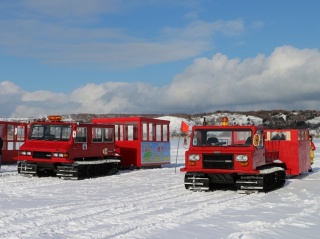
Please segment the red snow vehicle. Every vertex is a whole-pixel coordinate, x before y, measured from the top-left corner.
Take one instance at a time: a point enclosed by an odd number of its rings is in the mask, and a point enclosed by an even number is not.
[[[0,137],[1,137],[3,141],[2,154],[2,163],[4,164],[15,163],[14,157],[18,156],[19,147],[25,142],[25,140],[27,133],[27,124],[26,122],[8,121],[0,121]]]
[[[62,116],[49,116],[47,121],[31,122],[28,136],[25,143],[20,148],[19,155],[14,159],[18,161],[18,173],[28,175],[42,175],[51,174],[59,176],[63,178],[75,179],[94,176],[105,175],[110,175],[116,173],[120,167],[121,159],[120,155],[116,151],[115,136],[114,125],[97,124],[93,123],[65,122],[61,122]]]
[[[267,130],[259,126],[247,126],[229,125],[224,117],[222,126],[211,126],[207,125],[199,126],[193,126],[191,135],[189,148],[185,154],[185,167],[179,171],[186,173],[184,183],[186,189],[195,190],[209,190],[226,185],[234,186],[240,192],[267,191],[281,187],[285,184],[286,179],[286,175],[298,175],[306,171],[311,168],[309,157],[309,143],[308,138],[309,134],[308,130],[304,129]]]
[[[91,121],[95,123],[110,124],[115,125],[116,139],[116,144],[122,157],[121,165],[124,167],[137,168],[149,168],[160,167],[165,164],[170,164],[170,136],[169,127],[170,121],[144,117],[127,117],[123,118],[95,118]]]

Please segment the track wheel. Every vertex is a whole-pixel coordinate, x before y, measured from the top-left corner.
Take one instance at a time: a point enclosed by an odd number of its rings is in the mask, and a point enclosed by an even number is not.
[[[86,177],[86,167],[84,165],[80,165],[78,168],[78,179],[82,179]]]
[[[100,171],[101,171],[100,169],[100,165],[95,165],[93,166],[94,176],[99,176],[100,175]]]
[[[277,187],[281,188],[282,187],[283,187],[286,181],[286,174],[285,170],[281,171],[280,171],[276,173]]]
[[[107,175],[108,171],[108,165],[106,164],[102,164],[101,167],[101,174],[103,175]]]
[[[107,174],[108,176],[113,175],[114,175],[119,171],[117,167],[112,167],[108,169],[110,170],[107,172]]]
[[[93,172],[93,167],[91,165],[87,165],[86,168],[86,177],[89,178],[93,176],[94,170]]]

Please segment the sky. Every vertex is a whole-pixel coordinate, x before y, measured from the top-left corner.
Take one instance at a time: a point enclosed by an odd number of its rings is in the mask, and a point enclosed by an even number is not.
[[[156,114],[213,112],[219,110],[234,110],[238,111],[283,109],[288,110],[320,110],[319,100],[320,80],[320,30],[317,25],[320,21],[318,10],[320,6],[319,1],[263,0],[259,1],[247,0],[136,0],[68,0],[45,1],[39,0],[1,0],[0,5],[0,117],[35,117],[52,114],[92,113],[101,114],[113,113]]]
[[[171,239],[206,239],[210,238],[225,239],[276,239],[280,238],[309,239],[319,238],[320,206],[320,159],[320,138],[313,138],[317,148],[315,152],[315,160],[312,173],[305,172],[295,177],[288,177],[284,187],[267,193],[240,194],[232,190],[219,190],[207,192],[192,192],[184,188],[184,174],[179,170],[184,164],[184,155],[185,149],[177,138],[171,138],[171,164],[155,169],[127,171],[119,171],[116,175],[82,180],[64,180],[53,177],[25,177],[18,175],[15,164],[7,165],[2,165],[0,172],[0,238],[39,239],[52,238],[63,239],[67,238],[86,239],[119,239],[123,238],[144,239],[166,238]],[[182,121],[171,119],[175,126]]]

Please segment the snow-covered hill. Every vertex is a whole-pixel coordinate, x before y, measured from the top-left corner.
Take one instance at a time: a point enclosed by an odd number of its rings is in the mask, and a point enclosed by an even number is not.
[[[307,113],[303,112],[290,112],[286,114],[279,112],[271,112],[273,111],[257,114],[264,117],[272,115],[272,122],[266,121],[266,118],[258,117],[253,115],[247,114],[224,112],[226,113],[219,112],[208,114],[204,114],[201,116],[187,115],[179,116],[169,116],[154,117],[159,119],[170,120],[170,129],[171,135],[179,135],[182,121],[186,122],[190,127],[190,128],[194,125],[202,125],[204,120],[211,125],[220,125],[222,117],[228,117],[229,121],[229,124],[247,125],[250,124],[259,125],[266,124],[270,126],[274,126],[275,122],[280,121],[280,127],[284,126],[286,121],[292,121],[292,115],[295,115],[296,118],[302,120],[308,117],[310,118],[313,115],[308,111]],[[87,114],[80,114],[78,115],[64,115],[63,118],[64,121],[84,121],[88,122],[91,118],[98,117],[107,117],[107,115]],[[314,126],[320,125],[320,116],[304,121],[303,121],[304,127],[308,127],[308,126],[312,128],[311,132],[316,135],[319,135],[319,128]],[[21,121],[25,122],[32,121],[35,119],[27,118],[0,118],[0,121]],[[130,117],[130,115],[120,115],[117,117],[126,117]],[[42,118],[46,118],[47,116],[43,114]],[[150,114],[144,117],[152,117]],[[116,115],[112,115],[113,118],[118,116]],[[308,115],[303,116],[304,113]]]
[[[209,124],[221,125],[221,121],[222,117],[228,117],[229,121],[229,124],[246,125],[254,124],[255,125],[262,125],[263,121],[263,119],[254,116],[237,114],[223,113],[217,113],[219,114],[206,115],[205,117],[207,122],[211,123]],[[158,117],[158,119],[170,120],[170,129],[171,135],[176,135],[180,134],[181,126],[181,122],[183,121],[187,123],[190,127],[190,131],[192,126],[197,125],[202,125],[204,119],[201,117],[188,118],[190,119],[172,116],[164,116],[162,117]],[[313,128],[309,130],[311,134],[316,136],[319,137],[319,129],[317,128]],[[319,124],[320,122],[320,117],[318,117],[312,120],[312,124]]]
[[[205,119],[202,117],[194,117],[189,119],[178,117],[173,116],[169,116],[157,117],[157,119],[169,120],[170,122],[170,129],[171,135],[177,135],[180,133],[181,127],[181,122],[183,121],[189,125],[191,131],[191,127],[195,125],[202,125],[204,120],[210,124],[215,125],[221,125],[221,121],[223,117],[228,117],[229,121],[229,124],[248,125],[248,124],[261,125],[262,123],[262,119],[257,117],[251,116],[247,116],[239,114],[233,114],[219,113],[217,114],[207,115],[206,114]]]

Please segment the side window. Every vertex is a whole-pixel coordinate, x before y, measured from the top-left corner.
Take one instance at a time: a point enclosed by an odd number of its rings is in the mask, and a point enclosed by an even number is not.
[[[113,125],[115,125],[115,139],[118,141],[120,141],[124,140],[123,137],[123,125],[121,123],[117,123]]]
[[[103,139],[102,135],[102,131],[103,132],[101,128],[92,128],[92,142],[102,142],[102,137]]]
[[[169,141],[168,137],[169,125],[163,125],[163,133],[162,131],[163,135],[163,141]]]
[[[87,128],[83,127],[78,127],[76,131],[75,143],[76,142],[81,142],[79,143],[86,142],[87,142]]]
[[[149,134],[148,141],[155,141],[155,134],[154,136],[155,132],[155,125],[153,123],[149,123]]]
[[[11,125],[6,126],[8,127],[7,134],[7,140],[14,140],[14,127],[15,126]]]
[[[205,136],[203,133],[203,132],[196,130],[194,133],[192,143],[195,146],[199,146],[205,143],[202,142],[205,142],[204,136]]]
[[[105,128],[104,131],[104,142],[113,142],[114,140],[114,129],[112,128]]]
[[[130,122],[125,124],[125,136],[126,136],[125,140],[131,141],[134,140],[138,140],[138,124],[134,122]]]
[[[142,139],[143,141],[147,141],[148,139],[148,124],[146,123],[142,123],[142,130],[141,128],[142,132]]]
[[[156,141],[161,141],[162,135],[162,125],[160,124],[156,124],[155,128],[156,130],[155,135],[156,133]]]
[[[25,126],[21,125],[22,126],[17,126],[17,140],[20,141],[24,141],[25,139]]]
[[[276,132],[271,132],[271,140],[291,140],[291,136],[290,131],[274,131]],[[300,137],[300,136],[301,135],[297,136]]]

